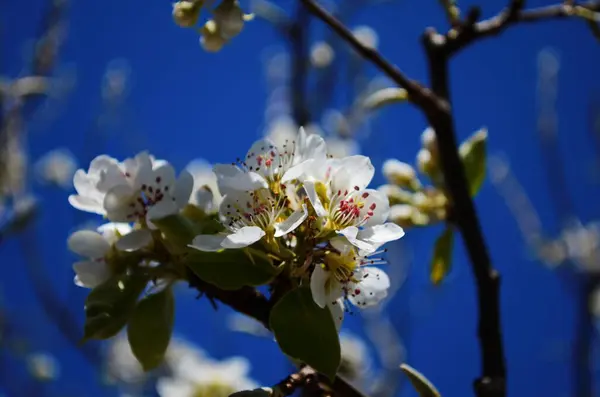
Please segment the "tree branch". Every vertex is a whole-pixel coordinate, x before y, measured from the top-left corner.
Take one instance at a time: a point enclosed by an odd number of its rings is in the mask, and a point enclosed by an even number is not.
[[[489,19],[478,22],[475,22],[477,18],[471,19],[467,18],[456,30],[451,30],[445,36],[446,41],[440,44],[448,55],[458,52],[475,41],[500,34],[509,27],[522,23],[528,23],[554,19],[561,19],[574,16],[580,16],[580,12],[585,10],[595,12],[600,11],[600,1],[592,1],[579,5],[574,6],[566,2],[558,4],[525,10],[523,8],[526,0],[511,0],[508,6],[497,15]],[[479,16],[480,12],[478,8],[472,8],[469,14]]]
[[[479,309],[479,334],[483,366],[483,374],[475,383],[476,394],[480,396],[492,397],[505,395],[505,370],[503,348],[501,334],[499,302],[499,275],[492,267],[474,205],[469,193],[468,184],[463,165],[458,153],[454,122],[450,107],[450,97],[448,77],[448,53],[440,50],[440,43],[434,32],[429,32],[424,39],[430,67],[431,90],[410,79],[373,49],[365,47],[355,39],[349,30],[312,0],[302,0],[309,10],[334,30],[363,56],[374,64],[399,85],[407,90],[410,100],[423,111],[436,134],[439,149],[443,175],[452,204],[457,226],[461,231],[471,262],[477,285]],[[476,15],[469,15],[466,19],[476,21]]]
[[[436,134],[440,157],[441,167],[447,191],[451,199],[454,222],[461,232],[476,280],[479,318],[478,335],[480,343],[482,364],[482,375],[474,384],[476,395],[490,397],[500,397],[505,395],[506,374],[501,331],[499,299],[500,278],[498,272],[493,269],[474,204],[469,192],[465,171],[457,149],[457,141],[453,116],[448,105],[447,110],[440,109],[434,117],[428,116],[429,121]],[[448,77],[448,58],[445,53],[436,50],[432,36],[426,35],[424,42],[429,62],[429,72],[433,93],[450,105],[451,100]]]
[[[354,36],[351,31],[325,9],[313,0],[301,0],[305,7],[314,15],[325,23],[364,58],[370,61],[403,88],[407,90],[410,100],[414,103],[420,106],[435,99],[430,95],[430,91],[417,82],[406,77],[402,71],[388,61],[375,49],[365,46],[358,40]]]
[[[215,286],[200,279],[192,272],[188,270],[187,277],[190,287],[194,288],[203,293],[208,297],[217,299],[237,311],[253,318],[262,323],[264,327],[270,330],[269,321],[269,317],[272,304],[267,297],[252,287],[245,287],[241,289],[233,291],[228,291],[222,290]],[[337,375],[332,387],[335,396],[352,397],[364,397],[364,395],[341,376]],[[313,383],[321,383],[323,378],[319,376],[319,382]]]

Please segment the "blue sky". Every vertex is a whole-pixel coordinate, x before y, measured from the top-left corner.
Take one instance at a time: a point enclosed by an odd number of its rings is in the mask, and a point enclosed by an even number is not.
[[[194,32],[178,28],[171,20],[169,1],[108,0],[101,2],[74,1],[69,10],[68,37],[60,56],[58,76],[76,76],[75,87],[62,98],[50,100],[54,116],[49,122],[32,124],[29,146],[34,158],[56,147],[67,146],[83,164],[99,153],[125,157],[146,148],[180,168],[198,156],[212,162],[228,162],[242,155],[263,130],[267,88],[264,76],[264,57],[286,47],[271,25],[259,20],[249,23],[243,33],[216,55],[201,51]],[[515,27],[501,36],[478,43],[457,56],[451,64],[452,90],[459,139],[463,139],[483,125],[489,129],[489,153],[505,153],[547,228],[552,234],[558,230],[536,131],[536,90],[537,52],[551,46],[560,57],[558,112],[560,150],[564,160],[569,190],[579,216],[586,221],[597,218],[597,188],[592,179],[594,148],[589,134],[587,104],[600,87],[597,74],[600,57],[599,46],[582,21],[555,21],[543,24]],[[575,294],[558,275],[537,262],[525,246],[506,205],[488,181],[475,201],[494,264],[502,274],[502,318],[509,377],[509,394],[567,396],[571,389],[569,350],[573,335]],[[472,277],[460,239],[456,245],[453,271],[445,284],[435,288],[428,282],[428,263],[434,238],[441,231],[435,227],[425,230],[410,230],[400,247],[411,259],[409,280],[387,310],[407,342],[408,362],[426,374],[445,396],[468,395],[480,366],[477,346],[475,293]],[[88,396],[93,379],[81,360],[42,315],[24,271],[22,251],[14,240],[0,246],[2,262],[7,271],[1,284],[4,299],[22,329],[38,346],[64,358],[64,379],[56,390]],[[427,68],[418,37],[427,25],[445,29],[444,18],[437,1],[397,0],[371,8],[353,18],[351,25],[367,24],[378,31],[381,52],[416,80],[427,82]],[[241,351],[254,361],[253,375],[263,383],[275,382],[285,375],[285,360],[270,341],[220,334],[227,310],[214,313],[206,301],[195,301],[193,294],[182,294],[178,300],[177,329],[221,358]],[[36,234],[40,253],[62,298],[68,298],[73,310],[82,314],[85,292],[71,287],[71,257],[64,243],[77,217],[66,201],[68,192],[35,188],[43,203]],[[411,105],[392,105],[379,113],[369,138],[360,142],[362,153],[370,156],[378,169],[386,158],[394,157],[411,163],[419,147],[420,134],[426,126],[424,117]],[[34,37],[43,11],[43,0],[2,3],[2,75],[15,76],[21,73],[25,41]],[[125,120],[104,143],[84,143],[99,136],[88,133],[101,107],[100,86],[108,63],[115,59],[126,59],[132,73]],[[486,0],[482,15],[490,16],[502,8],[505,1]],[[308,29],[315,40],[323,34],[324,26],[316,20]],[[348,325],[360,332],[360,319],[357,315]],[[542,1],[529,1],[529,8],[550,3]],[[375,185],[385,182],[380,172],[376,174]],[[415,395],[405,386],[402,396]],[[391,266],[402,260],[390,257]],[[294,2],[281,1],[284,9]],[[479,3],[465,0],[464,6]]]

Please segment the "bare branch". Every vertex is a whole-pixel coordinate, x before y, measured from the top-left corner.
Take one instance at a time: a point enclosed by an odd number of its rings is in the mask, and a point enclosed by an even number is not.
[[[440,5],[442,6],[446,14],[446,16],[451,26],[458,26],[460,23],[460,10],[456,4],[456,0],[439,0]]]
[[[351,31],[325,9],[313,0],[301,0],[302,2],[311,13],[324,22],[344,40],[349,44],[363,57],[369,60],[397,83],[398,85],[407,90],[410,100],[416,104],[420,104],[433,99],[428,95],[429,91],[417,82],[406,77],[403,72],[387,60],[375,49],[365,46],[358,40],[354,36]]]
[[[511,26],[523,23],[529,23],[555,19],[562,19],[570,17],[577,17],[586,18],[581,14],[600,11],[600,1],[591,1],[581,5],[573,6],[567,3],[563,3],[531,9],[523,9],[525,0],[511,0],[508,6],[497,15],[489,19],[478,22],[472,21],[467,21],[455,30],[452,30],[445,35],[446,41],[440,45],[448,55],[459,51],[475,41],[488,37],[498,35]],[[596,24],[588,19],[589,23],[597,27]]]

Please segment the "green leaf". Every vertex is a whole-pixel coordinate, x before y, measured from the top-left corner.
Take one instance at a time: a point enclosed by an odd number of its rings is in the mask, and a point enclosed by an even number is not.
[[[166,237],[168,241],[175,245],[178,249],[178,251],[183,252],[187,250],[187,246],[193,239],[197,233],[194,223],[189,219],[179,214],[173,214],[160,219],[153,219],[152,221]]]
[[[415,369],[410,366],[406,364],[402,364],[400,367],[403,372],[407,375],[411,383],[415,389],[418,393],[420,397],[441,397],[440,393],[430,381],[423,375]]]
[[[174,317],[174,298],[172,290],[169,287],[158,293],[150,295],[141,300],[134,310],[129,320],[127,332],[130,345],[133,353],[146,372],[155,368],[161,364],[170,341],[173,327]]]
[[[279,269],[274,266],[272,260],[263,253],[259,251],[248,248],[247,249],[225,250],[218,252],[196,252],[190,253],[185,263],[199,278],[220,288],[226,290],[236,290],[246,286],[257,286],[266,284],[272,280],[277,274]]]
[[[471,196],[474,197],[480,189],[485,179],[486,171],[486,153],[487,129],[481,129],[460,145],[459,152],[462,159],[465,170]]]
[[[228,397],[271,397],[273,394],[273,390],[269,388],[259,388],[257,389],[240,391],[232,394]]]
[[[115,335],[125,326],[141,292],[142,292],[147,283],[146,279],[137,275],[118,275],[111,278],[91,291],[86,300],[85,307],[86,319],[84,329],[84,336],[82,342],[92,339],[107,339]]]
[[[366,109],[372,111],[380,108],[389,104],[404,102],[408,101],[408,94],[406,90],[401,88],[395,87],[391,87],[387,88],[381,89],[375,92],[370,95],[364,100],[363,105]]]
[[[450,270],[451,266],[454,237],[454,230],[449,226],[447,226],[443,233],[438,238],[435,244],[433,257],[431,262],[430,271],[430,280],[436,285],[440,283],[446,277]]]
[[[333,381],[341,360],[341,355],[339,337],[331,314],[328,308],[320,308],[313,300],[311,290],[307,287],[301,287],[293,290],[284,295],[274,306],[270,315],[270,326],[282,351],[293,358],[300,360],[327,376]]]

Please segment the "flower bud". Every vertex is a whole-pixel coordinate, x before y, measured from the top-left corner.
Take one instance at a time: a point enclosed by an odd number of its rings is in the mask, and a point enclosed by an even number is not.
[[[244,24],[245,16],[237,0],[223,0],[220,5],[215,8],[213,12],[213,17],[219,28],[221,36],[226,39],[230,39],[238,35],[242,31]]]
[[[406,204],[397,204],[390,207],[390,213],[389,218],[392,222],[397,224],[403,227],[409,227],[415,224],[412,221],[413,216],[416,212],[413,206]]]
[[[430,152],[433,153],[437,153],[437,141],[434,130],[430,127],[427,127],[423,132],[421,136],[421,139],[422,147],[426,149]]]
[[[227,39],[223,38],[220,33],[219,27],[214,20],[208,20],[200,32],[201,34],[200,43],[203,48],[204,49],[209,52],[216,52],[220,51],[223,46],[227,43]]]
[[[487,140],[488,134],[487,128],[483,127],[472,135],[459,146],[459,152],[461,157],[466,157],[474,150],[478,150],[480,145]]]
[[[334,52],[332,48],[328,43],[322,41],[314,44],[311,48],[310,52],[310,56],[311,64],[317,68],[322,68],[326,67],[330,65],[334,58]]]
[[[173,4],[172,16],[175,22],[178,26],[186,28],[188,27],[192,27],[197,24],[203,1],[185,0],[181,0]]]
[[[411,203],[412,201],[413,193],[403,189],[396,185],[387,184],[381,186],[377,188],[377,190],[387,196],[389,201],[390,205]]]
[[[438,168],[435,160],[432,155],[430,151],[426,149],[421,149],[417,155],[417,165],[420,172],[428,176],[433,179],[438,173]]]
[[[355,28],[352,32],[356,39],[364,46],[369,48],[376,49],[378,45],[378,36],[376,31],[372,28],[368,26],[360,26]]]
[[[416,172],[412,166],[408,164],[395,159],[389,159],[384,162],[383,167],[383,173],[387,180],[391,183],[397,184],[399,186],[403,187],[407,186],[413,188],[419,185],[416,174]]]

